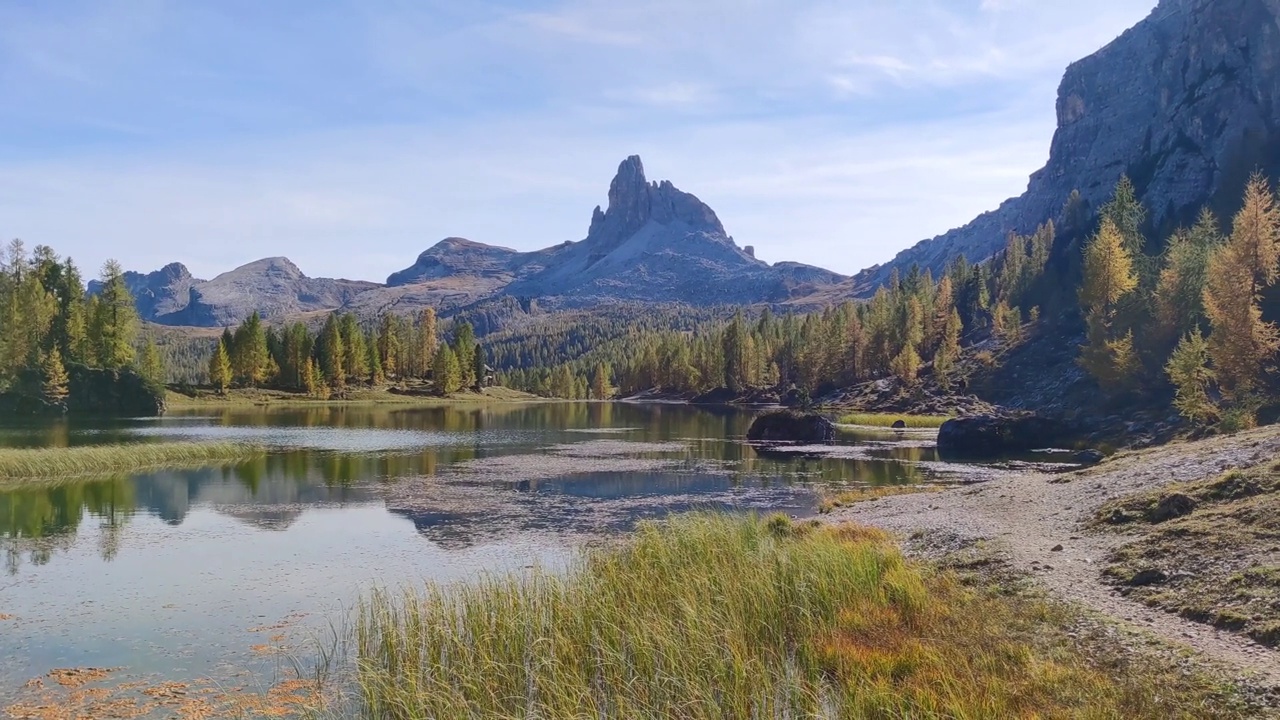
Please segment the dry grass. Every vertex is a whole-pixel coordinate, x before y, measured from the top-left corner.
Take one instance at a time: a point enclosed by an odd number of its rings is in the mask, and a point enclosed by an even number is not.
[[[27,484],[107,476],[121,473],[180,467],[197,467],[241,461],[259,456],[264,452],[263,448],[246,444],[228,443],[168,442],[84,446],[65,448],[0,448],[0,487],[13,487]]]
[[[899,420],[903,421],[908,429],[936,429],[952,418],[948,416],[919,416],[884,413],[851,413],[842,416],[837,420],[840,424],[871,427],[890,427]]]
[[[1230,718],[1246,716],[1217,704],[1217,687],[1179,674],[1179,682],[1134,665],[1101,666],[1082,654],[1054,606],[967,587],[951,574],[935,574],[906,563],[884,532],[852,526],[797,525],[781,515],[765,520],[696,515],[641,527],[632,539],[617,547],[590,551],[565,575],[538,572],[456,587],[431,586],[419,593],[373,595],[358,610],[358,677],[368,717],[381,719],[506,717],[521,718],[651,717],[716,718],[836,717],[845,718]]]
[[[1115,551],[1105,572],[1127,593],[1152,606],[1170,610],[1192,620],[1243,633],[1266,645],[1280,646],[1280,520],[1280,466],[1263,466],[1231,471],[1213,479],[1176,485],[1156,492],[1144,493],[1109,504],[1100,510],[1097,523],[1114,526],[1134,536],[1134,540]],[[1168,509],[1174,497],[1182,498],[1183,515],[1165,518],[1157,512],[1163,502]]]
[[[817,511],[821,514],[829,514],[837,509],[851,506],[859,503],[879,500],[888,497],[899,495],[929,492],[938,492],[947,488],[941,485],[929,484],[872,486],[825,494],[820,498]]]

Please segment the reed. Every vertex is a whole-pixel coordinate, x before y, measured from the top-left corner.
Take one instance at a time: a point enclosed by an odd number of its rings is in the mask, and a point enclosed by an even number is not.
[[[882,531],[792,522],[783,515],[765,519],[694,515],[642,526],[632,538],[612,548],[589,550],[565,573],[532,572],[463,585],[371,594],[356,608],[357,679],[366,717],[388,720],[491,717],[532,718],[642,717],[717,718],[835,717],[850,718],[1169,717],[1172,704],[1186,700],[1122,671],[1090,669],[1069,638],[1044,631],[1043,609],[1015,607],[1006,597],[978,594],[946,575],[931,574],[905,562]]]
[[[246,460],[260,455],[265,451],[260,447],[246,444],[228,443],[166,442],[80,446],[65,448],[0,448],[0,486],[106,476],[122,473],[180,467],[198,467]]]
[[[928,416],[881,413],[851,413],[840,416],[838,420],[839,424],[872,427],[890,427],[900,420],[910,429],[936,429],[952,418],[948,416]]]

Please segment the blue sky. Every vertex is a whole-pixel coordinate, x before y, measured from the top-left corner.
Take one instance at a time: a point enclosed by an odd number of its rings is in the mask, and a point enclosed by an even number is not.
[[[380,280],[450,234],[526,250],[582,238],[620,160],[638,152],[651,179],[668,179],[712,205],[734,238],[767,261],[798,260],[849,273],[890,258],[899,250],[964,222],[1026,188],[1027,176],[1048,158],[1057,83],[1068,62],[1091,53],[1151,12],[1155,0],[850,0],[668,0],[640,1],[234,0],[0,0],[0,234],[70,253],[90,275],[110,256],[132,269],[149,270],[178,259],[204,278],[261,257],[286,254],[310,275]]]

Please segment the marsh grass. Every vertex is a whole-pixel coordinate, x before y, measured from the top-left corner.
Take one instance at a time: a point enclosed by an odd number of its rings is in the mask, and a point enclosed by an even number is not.
[[[869,427],[891,427],[895,422],[902,420],[908,429],[936,429],[952,418],[948,416],[919,416],[883,413],[851,413],[840,416],[838,420],[839,424]]]
[[[911,485],[892,485],[865,487],[824,494],[819,500],[818,509],[819,514],[829,514],[837,509],[847,507],[864,502],[870,502],[897,495],[914,494],[928,492],[939,492],[947,488],[941,485],[920,483]]]
[[[230,443],[168,442],[81,446],[66,448],[0,448],[0,486],[12,486],[30,483],[101,477],[128,472],[181,467],[198,467],[248,460],[262,455],[265,451],[260,447],[246,444]]]
[[[906,563],[883,532],[856,527],[797,524],[780,515],[765,520],[694,514],[640,527],[632,539],[611,548],[589,550],[565,573],[532,572],[470,584],[369,596],[356,610],[357,677],[367,717],[390,720],[426,718],[782,718],[1190,717],[1176,709],[1196,704],[1195,717],[1220,717],[1191,695],[1204,689],[1188,681],[1171,690],[1132,670],[1091,668],[1065,632],[1044,630],[1053,621],[1045,605],[1017,602],[967,587],[950,575],[932,573]]]

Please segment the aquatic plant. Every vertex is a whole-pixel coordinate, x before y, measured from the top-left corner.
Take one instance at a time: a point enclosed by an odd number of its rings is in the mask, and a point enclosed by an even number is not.
[[[232,443],[166,442],[98,445],[56,448],[0,448],[0,486],[11,486],[34,482],[45,482],[105,476],[122,473],[177,467],[195,467],[247,460],[262,455],[265,451],[260,447],[247,444]]]
[[[768,519],[694,515],[642,525],[633,537],[612,547],[589,550],[564,574],[539,570],[455,586],[430,585],[421,591],[375,592],[356,611],[357,678],[366,716],[379,719],[505,717],[655,717],[708,718],[841,717],[855,718],[1164,717],[1204,686],[1188,679],[1174,692],[1157,691],[1161,676],[1136,663],[1126,669],[1092,667],[1065,632],[1054,632],[1050,606],[970,588],[949,575],[929,573],[906,562],[882,531],[796,522],[779,515]]]
[[[874,427],[891,427],[900,420],[910,429],[933,429],[938,428],[948,420],[953,419],[949,416],[932,416],[908,415],[885,413],[850,413],[842,416],[838,419],[838,424]]]

